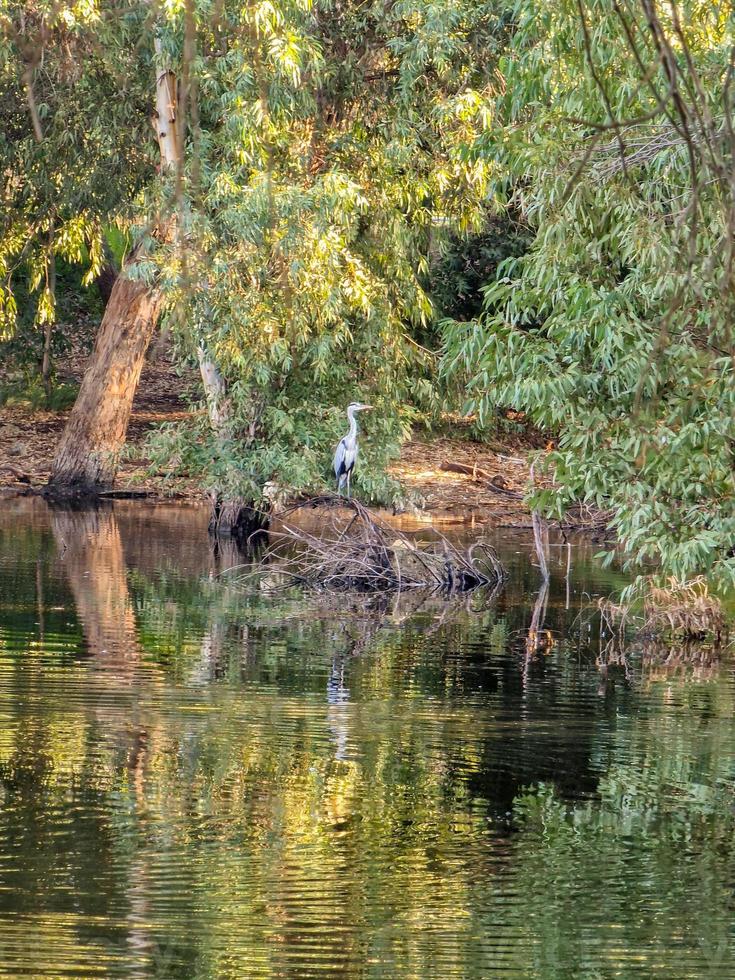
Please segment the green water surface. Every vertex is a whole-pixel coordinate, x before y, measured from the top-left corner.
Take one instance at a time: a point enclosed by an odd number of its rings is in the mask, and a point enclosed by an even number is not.
[[[230,547],[211,548],[202,508],[122,502],[88,513],[50,509],[39,500],[0,500],[0,977],[341,978],[482,978],[735,977],[735,692],[732,663],[705,650],[669,651],[636,644],[610,658],[595,613],[597,600],[626,583],[620,572],[602,570],[592,557],[599,544],[552,544],[552,584],[545,610],[536,606],[539,582],[525,533],[497,531],[493,538],[511,574],[501,594],[451,603],[416,595],[369,604],[238,586],[231,568],[243,560]],[[528,637],[535,606],[539,629]]]

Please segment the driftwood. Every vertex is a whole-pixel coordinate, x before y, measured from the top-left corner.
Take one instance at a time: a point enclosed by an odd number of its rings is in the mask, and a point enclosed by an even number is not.
[[[420,542],[383,522],[358,501],[326,495],[297,503],[279,514],[279,524],[268,532],[270,544],[263,553],[257,566],[247,577],[256,575],[274,591],[297,583],[324,592],[397,592],[408,589],[429,588],[449,594],[463,593],[482,586],[496,585],[505,578],[505,571],[493,548],[481,540],[465,550],[460,550],[434,529],[431,542]],[[318,534],[314,534],[290,520],[297,513],[318,506],[323,508],[339,506],[338,516],[326,519]]]
[[[592,532],[600,536],[600,541],[615,535],[610,526],[614,516],[612,511],[597,510],[589,505],[580,502],[571,506],[566,512],[562,520],[551,522],[551,526],[556,527],[563,531],[579,531]],[[499,474],[494,475],[476,465],[471,465],[446,461],[440,464],[439,469],[443,471],[459,473],[470,477],[485,489],[512,499],[523,500],[523,493],[509,489],[505,478]],[[535,522],[527,525],[515,525],[533,528],[536,535]]]
[[[482,484],[488,489],[496,493],[515,499],[523,499],[523,494],[507,488],[505,479],[500,475],[493,475],[478,466],[446,461],[440,464],[440,470],[447,472],[453,472],[470,476],[474,481]]]
[[[3,464],[0,468],[0,472],[7,472],[11,474],[18,483],[31,484],[31,477],[27,474],[8,464]]]

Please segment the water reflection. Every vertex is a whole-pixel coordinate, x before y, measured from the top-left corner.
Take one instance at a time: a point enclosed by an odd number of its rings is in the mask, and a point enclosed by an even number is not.
[[[327,684],[328,719],[334,746],[334,757],[339,760],[345,759],[349,735],[350,693],[345,683],[345,664],[343,656],[338,656],[333,659],[330,675]]]
[[[205,510],[122,503],[92,512],[50,511],[38,500],[4,502],[0,531],[0,977],[406,977],[733,976],[735,702],[731,666],[701,654],[694,665],[629,650],[602,663],[593,609],[597,598],[623,583],[617,572],[597,569],[585,542],[551,547],[552,586],[541,593],[527,540],[514,534],[495,542],[511,574],[504,591],[450,606],[424,596],[334,606],[294,592],[269,597],[237,588],[238,553],[208,547]]]
[[[55,506],[50,512],[52,533],[73,595],[76,612],[81,622],[88,652],[97,662],[114,664],[119,670],[140,660],[137,628],[128,587],[127,571],[117,519],[112,508],[75,510]]]

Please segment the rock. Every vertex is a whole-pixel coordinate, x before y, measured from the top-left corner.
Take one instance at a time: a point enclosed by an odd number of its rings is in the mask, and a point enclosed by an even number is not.
[[[399,550],[404,551],[409,550],[413,550],[411,546],[405,541],[398,538],[391,543],[390,547],[394,552]]]
[[[7,423],[4,425],[0,426],[0,439],[9,439],[7,440],[17,439],[21,432],[20,428],[16,425],[12,423]]]
[[[27,451],[26,446],[20,442],[16,442],[16,443],[9,447],[7,451],[7,454],[12,457],[24,455]]]

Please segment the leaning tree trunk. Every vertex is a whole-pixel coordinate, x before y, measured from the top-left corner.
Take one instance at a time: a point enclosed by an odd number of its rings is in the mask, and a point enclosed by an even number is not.
[[[126,277],[124,271],[113,283],[93,353],[78,395],[55,455],[47,493],[57,498],[94,495],[113,487],[120,452],[124,444],[134,396],[161,307],[161,297],[156,288]],[[178,111],[176,78],[169,68],[160,64],[163,57],[160,41],[156,38],[154,43],[159,66],[156,78],[156,124],[162,169],[173,170],[180,161],[181,135],[177,117]],[[165,237],[171,232],[172,222],[169,218],[159,224],[159,235]]]
[[[124,444],[133,401],[146,354],[160,311],[161,298],[149,285],[120,276],[116,281],[105,312],[90,363],[85,373],[78,396],[57,449],[47,490],[52,496],[63,497],[92,495],[113,488],[120,450]]]

